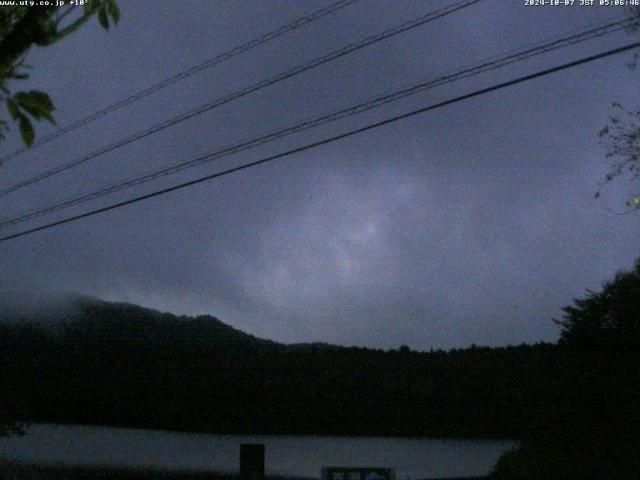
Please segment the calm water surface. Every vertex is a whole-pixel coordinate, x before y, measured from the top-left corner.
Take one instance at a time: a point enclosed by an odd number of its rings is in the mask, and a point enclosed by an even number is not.
[[[60,462],[70,464],[124,466],[146,466],[169,469],[237,472],[239,467],[239,444],[244,443],[264,443],[266,447],[266,474],[308,477],[319,477],[322,466],[375,466],[396,468],[397,480],[434,477],[479,476],[489,472],[502,452],[515,446],[512,441],[416,439],[371,437],[262,436],[246,435],[216,435],[88,426],[68,426],[49,424],[31,425],[25,437],[0,438],[0,455],[12,459],[37,463]]]

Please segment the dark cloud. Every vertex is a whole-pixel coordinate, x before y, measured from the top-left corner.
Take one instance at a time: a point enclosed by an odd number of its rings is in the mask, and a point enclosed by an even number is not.
[[[630,266],[638,253],[638,216],[614,216],[592,197],[607,166],[597,136],[616,100],[633,105],[637,98],[637,74],[628,70],[623,55],[438,110],[367,134],[170,195],[0,245],[3,300],[29,298],[34,292],[73,291],[188,314],[208,312],[250,333],[283,341],[319,341],[389,347],[404,343],[421,348],[556,340],[557,332],[550,319],[586,287],[595,288],[618,269]],[[69,173],[2,199],[5,217],[197,155],[444,72],[620,14],[621,10],[590,8],[526,8],[518,2],[488,1],[277,85],[94,160]],[[60,45],[32,52],[33,84],[53,94],[62,125],[329,2],[209,2],[122,1],[123,23],[108,34],[93,24]],[[191,78],[2,167],[2,185],[7,185],[274,73],[447,3],[376,0],[356,5],[245,56]],[[141,187],[138,194],[308,142],[378,119],[629,41],[629,33],[621,33],[501,71],[424,93],[385,108]],[[129,192],[91,204],[100,205],[133,195]]]

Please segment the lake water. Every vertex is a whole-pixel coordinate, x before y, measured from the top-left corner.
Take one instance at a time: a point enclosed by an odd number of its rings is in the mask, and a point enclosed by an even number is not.
[[[0,456],[31,463],[50,463],[59,462],[76,465],[143,466],[166,469],[237,472],[239,468],[239,444],[244,443],[264,443],[266,447],[266,474],[319,478],[322,466],[373,466],[394,468],[398,480],[433,477],[437,478],[485,475],[489,472],[502,452],[515,446],[515,442],[478,440],[453,440],[365,437],[270,436],[240,435],[216,435],[88,426],[70,426],[47,424],[37,424],[30,427],[24,437],[0,438]]]

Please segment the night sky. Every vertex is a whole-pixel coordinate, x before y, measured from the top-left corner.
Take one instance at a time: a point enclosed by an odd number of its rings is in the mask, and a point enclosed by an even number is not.
[[[612,113],[614,100],[631,107],[638,103],[638,72],[628,68],[629,52],[434,111],[351,138],[131,206],[0,244],[0,289],[3,303],[40,303],[49,293],[74,292],[185,314],[208,313],[248,333],[284,342],[318,341],[392,348],[404,344],[419,349],[556,341],[559,330],[550,319],[561,316],[561,308],[633,263],[638,255],[639,214],[616,215],[631,185],[628,181],[615,182],[598,201],[593,197],[609,165],[597,134]],[[190,158],[399,88],[606,20],[626,15],[621,7],[528,7],[520,0],[485,0],[476,5],[267,88],[0,199],[5,218]],[[58,125],[65,125],[226,50],[331,3],[327,1],[262,0],[119,0],[122,22],[107,33],[94,21],[56,46],[31,51],[32,79],[14,87],[44,89],[54,98]],[[1,166],[0,187],[5,187],[216,98],[452,2],[407,0],[364,0],[243,55],[191,77]],[[639,35],[622,32],[429,91],[387,106],[46,217],[1,231],[4,235],[267,156],[502,81],[634,41]],[[15,131],[1,148],[6,153],[21,145]],[[56,128],[38,124],[38,136]]]

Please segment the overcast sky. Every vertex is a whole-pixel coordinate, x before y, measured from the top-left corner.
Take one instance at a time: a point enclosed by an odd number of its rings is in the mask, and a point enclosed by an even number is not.
[[[597,135],[611,113],[614,100],[632,107],[638,103],[638,72],[627,68],[631,53],[610,58],[414,117],[349,139],[121,209],[0,244],[2,301],[41,301],[38,292],[73,291],[183,314],[209,313],[251,334],[285,342],[320,341],[388,348],[404,344],[417,349],[555,341],[559,332],[550,319],[561,316],[561,307],[632,263],[639,255],[639,215],[615,215],[593,197],[608,165]],[[4,218],[180,161],[393,90],[625,13],[620,7],[528,7],[520,0],[485,0],[473,6],[280,83],[93,160],[80,167],[0,199]],[[57,106],[56,119],[63,126],[148,86],[327,4],[332,1],[256,0],[119,0],[123,18],[117,28],[105,33],[95,21],[60,44],[31,52],[32,79],[20,87],[49,91]],[[347,44],[445,5],[452,1],[364,0],[225,63],[205,71],[1,166],[0,182],[3,188],[132,133]],[[411,97],[401,102],[68,210],[2,231],[14,232],[272,154],[498,82],[633,41],[634,35],[623,32]],[[621,196],[630,185],[619,182],[603,195],[613,209],[622,209]],[[15,133],[1,147],[5,153],[21,145]],[[51,126],[37,125],[38,136],[54,130]]]

